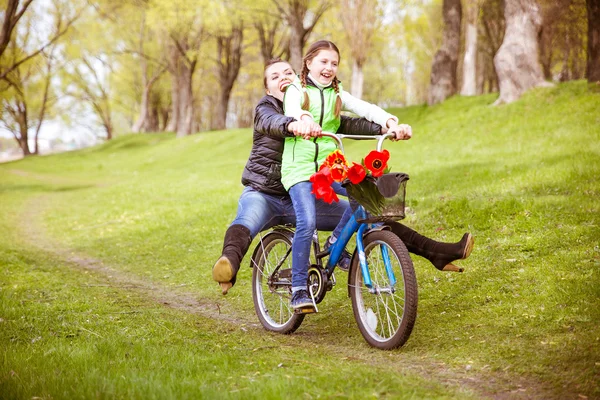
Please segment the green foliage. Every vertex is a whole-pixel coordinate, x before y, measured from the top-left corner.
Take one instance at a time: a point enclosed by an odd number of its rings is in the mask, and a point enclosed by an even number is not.
[[[532,91],[513,104],[493,108],[494,95],[470,98],[454,97],[440,105],[392,110],[402,121],[414,125],[412,140],[388,145],[391,169],[410,173],[406,196],[410,210],[404,223],[437,240],[457,241],[465,230],[473,233],[477,243],[470,258],[459,262],[467,271],[462,274],[444,274],[414,255],[419,285],[419,313],[415,329],[406,346],[392,353],[368,349],[356,327],[345,288],[345,274],[337,273],[338,284],[320,306],[321,313],[308,317],[298,332],[290,336],[271,335],[256,326],[246,260],[231,294],[223,298],[210,276],[210,269],[221,250],[223,232],[234,217],[241,188],[239,181],[251,144],[251,130],[209,132],[176,140],[172,135],[127,135],[97,148],[0,165],[0,256],[3,260],[0,287],[1,392],[12,398],[61,397],[196,398],[200,397],[279,398],[298,392],[312,397],[391,398],[454,398],[511,396],[521,390],[529,397],[560,398],[580,395],[592,398],[600,396],[597,380],[600,345],[600,274],[599,213],[600,177],[600,95],[588,92],[585,81]],[[351,159],[367,153],[373,143],[348,141],[346,149]]]

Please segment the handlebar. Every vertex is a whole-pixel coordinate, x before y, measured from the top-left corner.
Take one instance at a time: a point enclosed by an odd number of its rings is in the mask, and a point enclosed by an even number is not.
[[[381,151],[383,147],[383,141],[388,138],[396,136],[392,133],[388,133],[380,135],[356,135],[340,134],[336,134],[328,132],[322,132],[321,135],[322,136],[330,137],[336,140],[338,149],[344,152],[343,144],[342,143],[342,139],[346,138],[356,140],[378,140],[377,147],[377,151]]]

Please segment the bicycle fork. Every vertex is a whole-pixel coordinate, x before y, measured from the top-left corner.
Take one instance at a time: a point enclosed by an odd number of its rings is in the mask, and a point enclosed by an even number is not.
[[[354,213],[342,231],[339,238],[330,248],[330,256],[327,265],[328,272],[332,272],[342,253],[342,252],[354,233],[357,232],[356,239],[356,249],[359,260],[364,285],[368,288],[371,293],[390,291],[397,282],[392,267],[388,249],[385,245],[380,245],[382,257],[385,266],[385,270],[390,284],[390,289],[380,288],[374,288],[373,286],[369,268],[366,258],[364,248],[363,237],[370,225],[366,223],[360,223],[356,220],[366,218],[366,213],[363,207],[359,207]]]

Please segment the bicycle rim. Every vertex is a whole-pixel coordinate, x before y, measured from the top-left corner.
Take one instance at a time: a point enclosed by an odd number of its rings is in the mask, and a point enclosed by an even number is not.
[[[362,335],[370,345],[382,349],[392,349],[402,346],[408,339],[412,331],[416,319],[418,294],[415,274],[413,265],[405,246],[398,237],[388,231],[376,231],[366,235],[364,241],[366,258],[372,282],[372,291],[364,285],[361,268],[357,256],[353,261],[350,273],[350,291],[355,319]],[[391,284],[382,255],[384,247],[388,253],[396,283]]]
[[[305,315],[295,314],[290,304],[291,273],[292,259],[290,249],[292,244],[286,235],[276,232],[272,232],[259,243],[260,248],[255,253],[252,260],[253,264],[252,289],[255,310],[261,323],[265,329],[285,334],[294,332],[300,325]],[[288,277],[278,277],[278,275],[289,273]],[[272,275],[277,268],[278,274]],[[290,283],[290,285],[283,284]]]

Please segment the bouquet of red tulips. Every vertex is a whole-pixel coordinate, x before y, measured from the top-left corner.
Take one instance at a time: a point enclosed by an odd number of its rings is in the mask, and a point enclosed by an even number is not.
[[[322,199],[329,203],[339,200],[331,185],[334,181],[341,182],[350,196],[356,200],[370,213],[369,222],[404,218],[404,201],[405,187],[408,175],[401,173],[389,173],[388,161],[390,156],[387,150],[379,151],[373,150],[363,159],[361,164],[354,162],[350,165],[341,151],[337,150],[328,156],[317,172],[310,177],[313,187],[313,192],[317,199]]]

